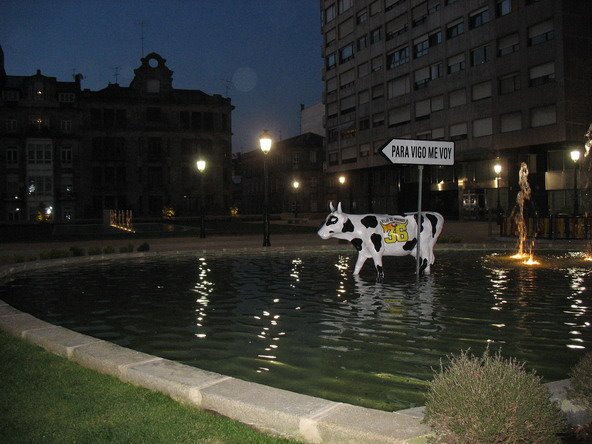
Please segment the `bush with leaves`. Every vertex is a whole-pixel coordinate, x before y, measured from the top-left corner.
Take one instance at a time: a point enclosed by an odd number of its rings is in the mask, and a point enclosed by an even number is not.
[[[570,374],[571,382],[567,394],[569,399],[574,401],[578,405],[584,408],[588,414],[592,415],[592,352],[587,352],[571,370]]]
[[[523,363],[519,363],[514,359],[504,359],[499,352],[493,355],[487,349],[481,357],[476,357],[462,351],[459,356],[448,356],[449,364],[446,368],[442,365],[431,384],[427,396],[424,422],[434,429],[436,442],[457,443],[514,443],[525,442],[548,443],[559,442],[558,434],[565,430],[565,420],[558,406],[551,401],[548,389],[543,385],[539,376],[525,371]]]
[[[70,257],[72,255],[71,254],[70,250],[51,249],[53,250],[45,251],[41,251],[39,255],[41,260],[42,259],[53,259]]]
[[[138,252],[145,252],[149,251],[150,247],[148,243],[147,242],[143,242],[145,243],[140,244],[137,249]]]
[[[88,250],[88,255],[98,255],[102,254],[102,250],[101,247],[94,246],[96,247],[89,247]]]
[[[71,246],[69,250],[70,250],[72,256],[77,257],[86,255],[85,254],[85,249],[77,246]]]

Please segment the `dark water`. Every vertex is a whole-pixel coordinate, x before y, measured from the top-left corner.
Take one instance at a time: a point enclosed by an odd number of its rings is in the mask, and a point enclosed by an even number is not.
[[[116,261],[31,272],[0,286],[0,298],[17,308],[58,325],[142,351],[220,373],[333,400],[387,410],[395,410],[423,404],[427,384],[444,356],[468,349],[479,355],[487,345],[506,356],[516,357],[547,380],[566,378],[570,367],[592,346],[591,310],[592,264],[570,254],[540,256],[543,266],[527,267],[493,253],[466,252],[439,252],[431,275],[414,279],[415,262],[410,258],[385,258],[385,282],[377,285],[369,263],[358,280],[352,276],[355,254],[325,253],[285,253],[227,256],[214,254]]]

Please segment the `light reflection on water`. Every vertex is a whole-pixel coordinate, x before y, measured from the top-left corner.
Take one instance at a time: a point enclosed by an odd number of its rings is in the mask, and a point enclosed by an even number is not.
[[[542,265],[528,268],[499,254],[475,252],[439,252],[431,274],[415,281],[415,262],[408,258],[385,258],[385,283],[375,283],[372,267],[365,268],[360,277],[352,275],[353,255],[323,252],[225,256],[212,254],[85,265],[70,269],[33,272],[0,287],[0,298],[18,308],[57,324],[132,348],[213,371],[334,400],[389,410],[423,404],[423,394],[441,358],[464,349],[479,354],[487,344],[508,356],[515,356],[549,380],[565,378],[569,369],[592,344],[590,292],[592,265],[573,255],[536,255]]]

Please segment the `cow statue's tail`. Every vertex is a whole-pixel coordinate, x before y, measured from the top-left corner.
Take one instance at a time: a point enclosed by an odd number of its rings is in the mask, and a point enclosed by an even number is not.
[[[443,229],[444,223],[444,217],[440,214],[436,212],[432,212],[431,214],[435,216],[437,220],[436,225],[436,230],[434,236],[434,243],[436,242],[440,235]]]

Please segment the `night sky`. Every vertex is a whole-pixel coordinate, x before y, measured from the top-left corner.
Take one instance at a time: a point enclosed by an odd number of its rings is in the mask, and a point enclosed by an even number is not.
[[[233,152],[246,151],[258,147],[258,137],[262,129],[270,129],[275,139],[292,137],[299,133],[300,104],[311,105],[320,101],[322,89],[321,70],[322,65],[319,2],[315,0],[195,0],[191,1],[103,0],[70,1],[62,0],[1,0],[0,5],[0,44],[4,51],[7,75],[33,75],[38,70],[61,81],[71,81],[73,70],[84,75],[82,87],[97,90],[115,82],[116,67],[119,67],[117,82],[123,86],[128,86],[133,76],[133,69],[139,66],[142,52],[141,27],[140,22],[144,22],[144,55],[154,51],[166,59],[167,66],[173,71],[174,88],[198,89],[210,94],[219,94],[230,97],[235,108],[233,112]]]

